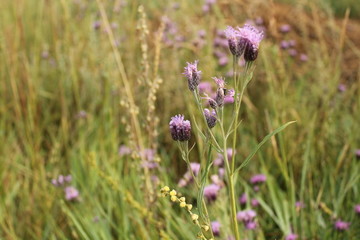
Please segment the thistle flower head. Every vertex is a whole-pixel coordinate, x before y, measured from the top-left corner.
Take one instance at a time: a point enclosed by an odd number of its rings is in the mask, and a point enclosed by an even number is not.
[[[263,31],[259,30],[253,26],[248,24],[245,24],[243,28],[238,28],[238,30],[240,37],[240,44],[242,44],[245,46],[244,57],[245,61],[250,62],[248,61],[253,61],[257,58],[259,45],[264,36]]]
[[[341,220],[337,220],[334,224],[334,228],[339,231],[343,231],[347,230],[350,226],[350,223],[349,222],[345,222]]]
[[[225,79],[222,77],[213,77],[212,79],[214,80],[218,87],[219,88],[224,88],[225,86]]]
[[[241,222],[248,222],[253,220],[256,216],[257,215],[255,211],[250,209],[249,210],[239,211],[237,214],[237,220]]]
[[[354,208],[355,212],[359,215],[360,215],[360,204],[357,204]]]
[[[184,116],[182,115],[177,115],[173,117],[172,116],[171,120],[169,124],[171,136],[172,136],[173,140],[178,141],[187,141],[190,139],[191,135],[191,125],[189,120],[184,120]]]
[[[205,108],[204,111],[204,115],[206,119],[207,124],[209,128],[213,128],[216,124],[217,120],[216,113],[214,110],[210,111],[209,109]]]
[[[69,201],[76,200],[79,198],[79,192],[76,188],[72,186],[69,186],[64,189],[65,193],[65,199]]]
[[[220,189],[220,186],[219,186],[215,184],[211,184],[207,186],[204,189],[204,195],[208,201],[212,201],[216,200],[218,193]]]
[[[245,205],[247,202],[247,197],[246,193],[244,193],[240,196],[239,201],[241,205]]]
[[[266,176],[263,174],[256,174],[258,175],[254,175],[250,180],[251,183],[254,184],[262,183],[266,181]]]
[[[291,233],[289,234],[285,237],[285,240],[296,240],[298,237],[299,236],[293,233]]]
[[[220,229],[221,225],[220,222],[216,221],[212,221],[214,222],[211,222],[211,225],[214,236],[219,236],[220,234]]]
[[[240,40],[239,36],[239,32],[237,30],[230,26],[229,25],[225,31],[224,30],[225,35],[228,40],[228,43],[229,49],[233,56],[240,57],[242,54],[244,49],[239,43]]]
[[[187,62],[187,66],[185,67],[184,68],[184,74],[188,80],[188,85],[190,90],[193,91],[194,91],[199,84],[200,83],[201,73],[202,72],[197,69],[198,60],[197,60],[192,63]]]

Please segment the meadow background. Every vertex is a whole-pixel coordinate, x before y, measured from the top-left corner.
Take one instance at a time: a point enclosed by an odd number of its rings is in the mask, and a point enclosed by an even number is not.
[[[236,149],[240,163],[267,133],[289,121],[297,121],[281,133],[271,139],[241,172],[236,182],[236,193],[239,197],[244,193],[260,203],[256,206],[258,227],[253,231],[241,230],[243,239],[282,239],[291,232],[297,233],[300,239],[360,239],[360,217],[354,208],[360,201],[360,153],[356,154],[360,144],[360,3],[355,0],[340,1],[320,0],[312,1],[218,0],[207,9],[203,0],[185,1],[57,0],[2,0],[0,6],[0,239],[196,239],[197,230],[186,212],[167,198],[160,198],[160,188],[167,185],[182,193],[191,202],[197,194],[191,184],[181,188],[177,185],[187,169],[169,132],[170,117],[180,113],[188,118],[199,117],[185,78],[181,73],[186,63],[199,59],[199,67],[203,73],[202,81],[212,82],[211,77],[221,75],[227,77],[231,68],[230,52],[221,45],[221,34],[227,25],[240,26],[250,20],[265,30],[266,36],[261,44],[253,80],[249,86],[241,113],[242,124],[239,133],[240,137]],[[227,192],[222,188],[216,200],[209,205],[210,218],[221,223],[219,239],[228,239],[230,232]],[[67,200],[62,186],[55,187],[52,181],[62,175],[71,175],[71,184],[78,192],[73,200]],[[268,178],[258,192],[254,191],[249,181],[252,175],[262,173]],[[191,162],[199,162],[201,158],[201,140],[191,153]],[[343,231],[336,230],[334,223],[339,219],[350,223],[350,227]],[[295,45],[283,50],[282,40],[289,41],[294,40]],[[286,23],[292,28],[288,33],[282,33],[281,28]],[[247,208],[239,203],[238,209]],[[141,146],[142,152],[134,146]]]

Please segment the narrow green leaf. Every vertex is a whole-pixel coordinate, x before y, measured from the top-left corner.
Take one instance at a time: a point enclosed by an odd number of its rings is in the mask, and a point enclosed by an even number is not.
[[[290,125],[291,124],[295,123],[297,121],[291,121],[287,123],[276,129],[265,137],[255,148],[250,154],[244,161],[235,171],[234,173],[236,173],[242,169],[244,167],[245,167],[258,151],[271,137],[280,132]]]

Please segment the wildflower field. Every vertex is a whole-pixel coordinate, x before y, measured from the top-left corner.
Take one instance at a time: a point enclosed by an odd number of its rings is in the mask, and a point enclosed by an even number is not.
[[[275,0],[196,0],[192,1],[154,0],[0,0],[0,240],[56,239],[183,240],[193,239],[214,240],[360,240],[360,2],[356,0],[337,1],[329,0]]]

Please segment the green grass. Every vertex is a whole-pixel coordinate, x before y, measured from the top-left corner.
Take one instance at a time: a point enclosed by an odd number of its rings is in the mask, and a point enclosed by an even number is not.
[[[114,38],[121,43],[114,50],[103,27],[93,30],[93,22],[102,19],[96,1],[4,0],[0,5],[0,142],[0,239],[195,239],[198,231],[185,211],[168,199],[160,197],[160,187],[167,185],[181,192],[195,206],[197,193],[192,186],[181,188],[176,185],[187,168],[168,131],[169,117],[183,112],[188,120],[199,116],[182,72],[187,61],[200,60],[199,68],[203,71],[203,80],[210,81],[212,76],[225,75],[231,67],[219,67],[212,53],[212,43],[216,29],[223,29],[228,25],[243,25],[246,10],[233,3],[221,2],[210,15],[203,16],[201,10],[202,1],[182,2],[179,10],[173,10],[167,1],[131,1],[118,12],[113,11],[115,1],[102,1],[109,21],[117,23],[119,28],[113,29]],[[342,50],[339,46],[340,31],[331,17],[326,15],[332,36],[330,43],[322,38],[326,30],[321,30],[322,23],[314,21],[316,38],[303,34],[299,37],[309,56],[309,62],[301,63],[280,50],[276,41],[269,37],[262,43],[253,78],[245,97],[241,113],[242,120],[237,147],[237,161],[242,162],[267,134],[287,122],[296,121],[262,147],[246,167],[242,169],[235,183],[237,197],[246,191],[261,202],[257,209],[259,227],[254,233],[241,229],[241,235],[253,239],[280,239],[292,229],[304,239],[360,239],[360,216],[354,213],[354,204],[360,204],[360,162],[354,157],[354,150],[360,147],[360,72],[355,69],[351,79],[346,79],[347,91],[339,93],[337,84],[345,82]],[[157,55],[156,32],[165,13],[177,23],[178,31],[188,39],[179,49],[163,46]],[[123,144],[132,147],[141,142],[144,148],[155,148],[160,167],[154,170],[143,170],[138,154],[119,157],[118,148]],[[210,219],[221,221],[221,239],[225,239],[231,232],[227,192],[222,188],[217,201],[209,205]],[[81,192],[80,202],[66,202],[63,190],[52,185],[51,180],[60,174],[72,174],[74,186]],[[149,109],[149,83],[158,78],[163,79],[156,91],[155,113],[150,112],[150,121],[146,119]],[[140,18],[137,7],[144,4],[149,33],[141,43],[140,34],[144,31],[135,29]],[[255,173],[265,173],[269,178],[259,192],[253,192],[248,180]],[[199,29],[206,29],[206,45],[201,49],[194,48],[191,42]],[[333,224],[337,217],[352,223],[350,229],[342,233],[334,231]],[[198,143],[190,155],[190,161],[200,162],[203,157],[202,147],[204,143],[199,139]],[[142,59],[141,44],[148,43],[148,74]],[[132,114],[128,104],[131,95],[139,109],[139,114]],[[124,74],[118,61],[121,58],[131,91],[126,90]],[[307,206],[300,211],[295,210],[295,202],[301,200]],[[83,109],[88,116],[83,119],[76,116]],[[149,181],[152,175],[159,177],[159,183]],[[238,14],[232,15],[229,9],[239,9]],[[227,106],[224,114],[231,114],[231,107]],[[46,59],[41,56],[45,50],[50,54]],[[156,57],[159,57],[158,73],[156,69]],[[215,127],[214,134],[219,137],[220,133]],[[342,8],[336,6],[333,11],[338,12]],[[191,145],[197,137],[193,134]],[[140,129],[135,131],[136,121]],[[210,174],[216,174],[215,167]]]

